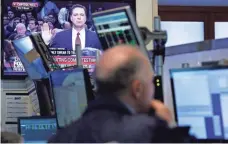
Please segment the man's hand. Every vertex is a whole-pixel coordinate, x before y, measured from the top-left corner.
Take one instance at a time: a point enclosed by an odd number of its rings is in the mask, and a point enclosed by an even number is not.
[[[48,45],[50,43],[52,36],[51,30],[50,29],[48,23],[44,23],[42,27],[41,26],[41,31],[42,37],[46,45]]]
[[[161,102],[157,100],[153,100],[151,103],[152,108],[154,109],[157,116],[164,120],[169,124],[172,124],[173,122],[172,115],[169,109]]]

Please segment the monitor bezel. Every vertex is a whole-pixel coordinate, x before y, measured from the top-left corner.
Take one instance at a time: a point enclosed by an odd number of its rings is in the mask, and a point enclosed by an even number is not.
[[[2,53],[1,58],[1,79],[4,80],[25,80],[28,76],[27,72],[24,73],[20,75],[10,74],[5,74],[4,71],[4,56]],[[130,5],[136,16],[136,0],[107,0],[109,1],[105,0],[95,0],[97,1],[91,0],[73,0],[73,2],[86,2],[90,3],[97,2],[111,2],[122,3],[126,3]],[[2,34],[1,32],[1,37],[4,38],[4,34],[3,19],[5,13],[4,12],[6,9],[6,7],[4,7],[5,3],[4,0],[2,1],[2,5],[1,22],[1,28]],[[4,44],[4,39],[2,39],[1,42],[1,49],[3,52]],[[53,2],[60,1],[62,0],[52,0]],[[41,2],[45,2],[42,0],[41,0]]]
[[[217,70],[228,69],[228,65],[223,65],[225,66],[220,65],[222,66],[210,66],[200,67],[184,68],[174,68],[169,70],[170,78],[171,88],[172,102],[173,100],[174,115],[176,124],[178,125],[178,118],[176,101],[175,88],[174,84],[173,73],[178,72],[187,72],[194,71],[211,70]],[[209,143],[214,142],[212,143],[228,142],[228,139],[197,139],[197,142],[202,142],[204,143],[211,142]]]
[[[43,119],[55,119],[56,121],[56,125],[57,123],[57,119],[55,115],[51,116],[37,116],[23,117],[19,117],[17,118],[18,122],[17,121],[18,129],[18,134],[21,134],[21,125],[20,127],[21,123],[21,120],[29,120],[38,119],[36,120]]]
[[[87,104],[91,103],[89,102],[95,99],[95,97],[93,93],[92,86],[90,79],[89,73],[87,69],[83,68],[75,68],[77,69],[69,70],[65,70],[68,71],[79,71],[83,72],[85,87],[86,94],[87,100]],[[51,90],[51,95],[53,99],[53,100],[55,115],[57,123],[57,128],[60,129],[64,128],[66,126],[62,127],[60,126],[58,120],[58,118],[56,110],[56,105],[54,93],[53,88],[52,73],[56,72],[60,72],[63,70],[58,70],[54,71],[49,74],[49,78]]]
[[[134,16],[130,6],[123,6],[125,7],[121,7],[113,9],[103,11],[99,12],[96,12],[92,14],[92,20],[95,25],[94,18],[101,16],[103,16],[107,15],[121,12],[125,12],[127,17],[128,17],[129,21],[130,24],[134,33],[138,46],[142,52],[145,56],[149,57],[149,54],[146,48],[146,46],[141,35],[140,31],[138,27],[138,25],[136,21],[135,16]],[[98,38],[99,38],[98,35],[96,27],[95,26],[96,33]],[[106,50],[105,48],[104,50]]]

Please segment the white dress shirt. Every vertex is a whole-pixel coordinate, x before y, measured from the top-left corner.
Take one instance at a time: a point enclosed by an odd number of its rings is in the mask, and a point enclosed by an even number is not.
[[[85,42],[86,38],[85,37],[85,28],[84,28],[78,33],[80,33],[79,38],[80,36],[81,44],[81,49],[84,49],[85,47]],[[72,29],[72,47],[74,52],[75,48],[75,44],[78,31],[76,31],[73,27]]]

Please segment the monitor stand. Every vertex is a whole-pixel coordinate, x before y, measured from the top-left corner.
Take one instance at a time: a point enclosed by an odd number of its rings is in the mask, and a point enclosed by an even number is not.
[[[50,116],[54,115],[54,111],[53,100],[51,96],[51,90],[49,82],[49,81],[48,77],[47,79],[34,80],[34,83],[36,88],[38,100],[39,101],[40,113],[41,116]]]

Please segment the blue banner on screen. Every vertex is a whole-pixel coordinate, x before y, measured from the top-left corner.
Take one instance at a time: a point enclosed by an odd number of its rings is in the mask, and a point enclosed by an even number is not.
[[[47,143],[48,140],[56,133],[57,129],[57,125],[56,118],[40,118],[34,119],[36,118],[30,118],[32,119],[27,118],[23,119],[24,118],[20,119],[20,126],[19,124],[20,129],[20,133],[23,138],[24,143]]]

